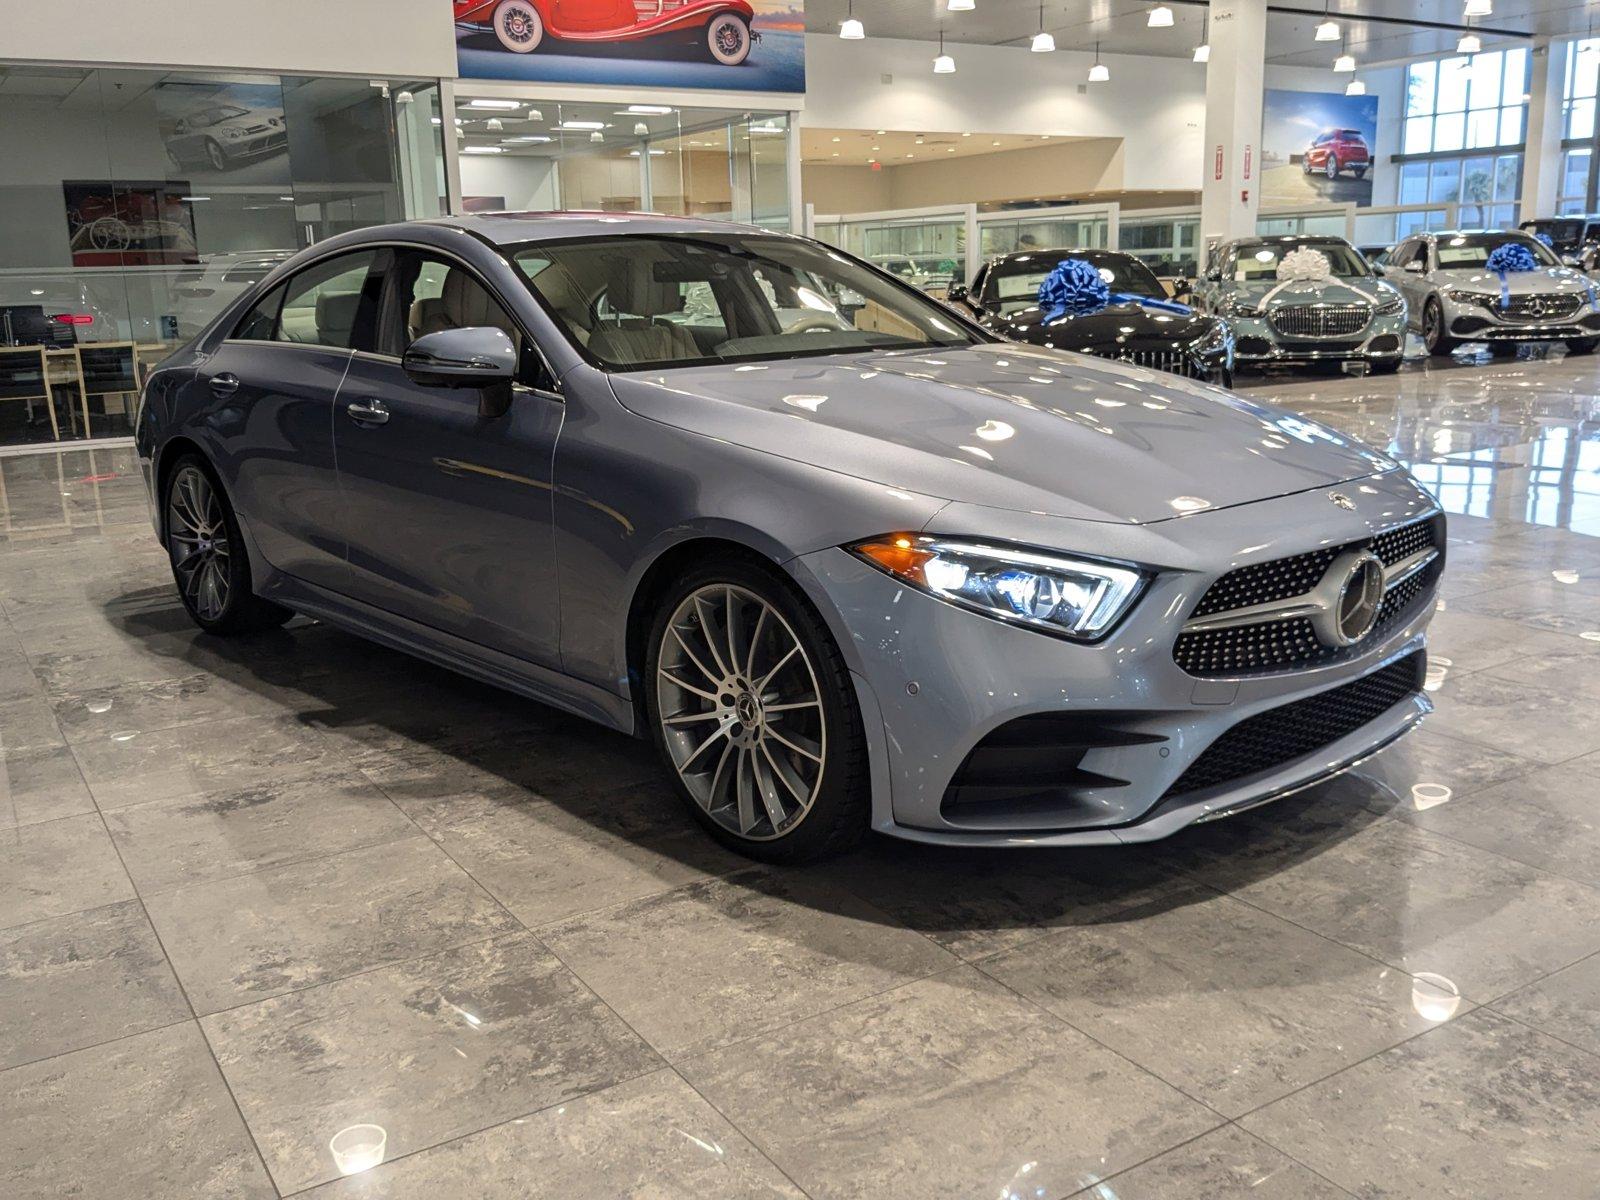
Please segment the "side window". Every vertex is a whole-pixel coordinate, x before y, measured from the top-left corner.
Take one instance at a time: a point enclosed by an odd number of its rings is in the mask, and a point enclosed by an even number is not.
[[[373,271],[378,252],[374,249],[340,255],[303,270],[287,282],[274,340],[344,349],[371,349],[374,345],[378,294],[381,287],[381,274]]]
[[[422,251],[403,251],[394,271],[395,286],[392,291],[381,346],[386,352],[400,355],[420,336],[448,329],[485,326],[502,329],[518,347],[520,356],[519,379],[536,386],[549,386],[543,378],[542,361],[533,345],[497,298],[467,268],[447,258]]]
[[[235,328],[231,336],[235,339],[266,341],[274,341],[278,318],[285,291],[285,285],[281,285],[267,292],[249,311]]]
[[[1389,257],[1388,267],[1395,269],[1403,268],[1413,255],[1417,244],[1411,240],[1406,240],[1397,245]]]

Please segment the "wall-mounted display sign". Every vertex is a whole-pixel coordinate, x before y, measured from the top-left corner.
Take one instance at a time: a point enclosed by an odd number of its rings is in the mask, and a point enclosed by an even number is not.
[[[457,33],[458,69],[463,78],[801,93],[805,88],[803,0],[452,0]]]
[[[189,183],[171,180],[146,182],[69,180],[62,183],[72,266],[140,266],[194,263],[198,258]]]
[[[1371,206],[1379,106],[1378,97],[1269,89],[1264,97],[1261,163],[1261,204],[1267,208],[1326,203],[1354,203],[1359,206]]]

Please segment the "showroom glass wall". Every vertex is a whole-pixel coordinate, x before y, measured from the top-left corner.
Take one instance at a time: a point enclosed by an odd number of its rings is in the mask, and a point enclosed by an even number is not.
[[[1404,206],[1458,204],[1460,225],[1475,228],[1509,228],[1515,224],[1522,182],[1530,61],[1527,47],[1514,48],[1411,64],[1407,69],[1405,113],[1399,156],[1398,204]],[[1396,232],[1403,237],[1414,229]]]
[[[1589,38],[1576,41],[1569,46],[1564,73],[1562,118],[1563,150],[1560,190],[1557,205],[1557,214],[1587,213],[1595,210],[1597,201],[1597,170],[1600,166],[1600,153],[1596,150],[1600,139],[1600,123],[1597,119],[1597,95],[1600,91],[1600,39]]]
[[[466,210],[543,209],[647,211],[746,222],[784,231],[790,228],[788,140],[791,128],[790,113],[676,106],[623,100],[579,102],[512,98],[502,93],[474,95],[467,84],[456,84],[453,138],[460,158],[462,205]]]
[[[43,349],[45,378],[31,390],[50,395],[0,406],[0,444],[129,433],[132,401],[125,393],[96,392],[158,360],[285,256],[333,233],[391,220],[438,215],[445,207],[437,82],[0,65],[0,274],[0,379],[9,398],[27,393]]]

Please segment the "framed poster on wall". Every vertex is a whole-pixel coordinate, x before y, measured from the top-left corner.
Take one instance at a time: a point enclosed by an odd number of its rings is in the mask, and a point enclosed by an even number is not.
[[[801,93],[805,89],[803,0],[451,0],[456,28],[459,74],[466,78]]]
[[[1332,203],[1352,203],[1363,207],[1372,205],[1379,106],[1377,96],[1348,96],[1336,93],[1268,89],[1264,96],[1261,150],[1261,204],[1265,207],[1288,207]]]
[[[138,266],[194,263],[199,261],[189,183],[185,181],[67,181],[62,182],[73,266]]]

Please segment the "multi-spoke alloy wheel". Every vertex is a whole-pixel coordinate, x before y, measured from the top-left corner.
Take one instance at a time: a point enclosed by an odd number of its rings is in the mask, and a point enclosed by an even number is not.
[[[204,473],[193,465],[182,466],[174,475],[169,492],[167,525],[169,549],[178,586],[191,609],[204,621],[218,621],[226,614],[230,592],[230,540],[219,497]]]
[[[739,585],[715,583],[699,587],[681,600],[667,622],[656,668],[656,709],[665,748],[684,786],[710,820],[741,839],[764,841],[787,835],[809,814],[823,784],[829,748],[816,667],[789,622],[768,601]]]

